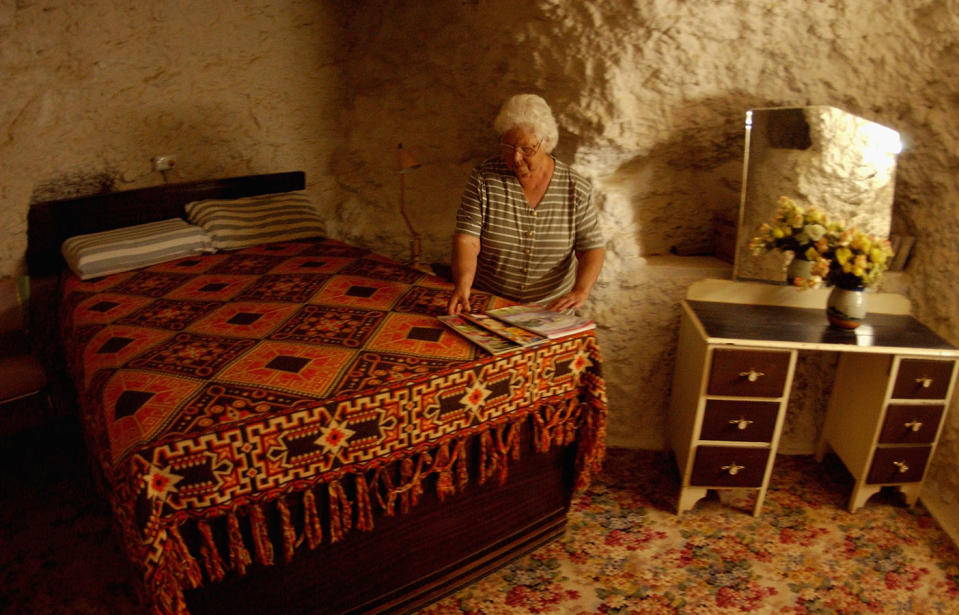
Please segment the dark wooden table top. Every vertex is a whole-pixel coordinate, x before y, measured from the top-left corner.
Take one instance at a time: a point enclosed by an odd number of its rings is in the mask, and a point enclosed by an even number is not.
[[[858,328],[853,330],[841,330],[830,326],[822,309],[685,300],[705,330],[707,337],[717,339],[797,344],[822,346],[824,350],[876,350],[888,348],[894,352],[900,350],[921,350],[928,354],[959,356],[958,350],[911,315],[869,313]]]

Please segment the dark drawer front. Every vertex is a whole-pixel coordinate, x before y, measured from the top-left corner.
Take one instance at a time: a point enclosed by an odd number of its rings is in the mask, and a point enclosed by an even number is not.
[[[916,482],[921,480],[931,449],[928,445],[920,447],[886,448],[877,448],[874,457],[867,479],[867,484]]]
[[[770,449],[761,449],[714,446],[698,446],[690,481],[691,485],[714,487],[761,487]]]
[[[879,438],[879,443],[900,443],[907,444],[930,443],[934,441],[944,409],[944,405],[917,406],[913,405],[891,404],[887,407],[886,416]]]
[[[788,370],[790,356],[787,352],[719,349],[715,349],[712,355],[712,363],[707,391],[708,395],[722,395],[746,397],[778,397],[782,394]]]
[[[903,399],[945,399],[949,387],[954,361],[911,359],[905,359],[900,362],[898,373],[893,391],[893,397]]]
[[[706,404],[700,438],[705,440],[768,442],[772,440],[779,404],[778,402],[765,402],[730,400],[708,400]]]

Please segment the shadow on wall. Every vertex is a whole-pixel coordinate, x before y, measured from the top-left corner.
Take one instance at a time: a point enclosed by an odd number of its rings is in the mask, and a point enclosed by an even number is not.
[[[237,110],[230,111],[226,106],[189,106],[167,109],[148,117],[137,116],[125,117],[125,125],[121,128],[116,117],[103,119],[114,123],[110,133],[122,138],[122,142],[88,143],[91,150],[109,151],[116,161],[109,161],[100,169],[78,168],[45,179],[34,187],[29,203],[94,195],[176,182],[200,180],[262,172],[302,170],[270,168],[270,163],[254,164],[257,150],[254,146],[257,135],[251,130],[236,123]],[[161,154],[175,155],[179,165],[165,175],[152,169],[152,157]]]
[[[750,105],[747,97],[732,93],[721,98],[703,99],[679,108],[669,120],[670,124],[677,127],[669,139],[653,145],[649,150],[619,166],[603,183],[608,189],[630,204],[641,255],[646,256],[674,253],[682,255],[714,254],[714,214],[737,218],[740,202],[745,133],[744,120],[747,109],[769,102],[759,100]]]

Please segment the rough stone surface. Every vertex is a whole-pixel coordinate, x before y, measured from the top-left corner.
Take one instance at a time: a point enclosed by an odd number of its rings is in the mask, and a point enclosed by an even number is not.
[[[400,187],[394,169],[397,142],[418,155],[423,167],[407,177],[407,199],[428,260],[446,261],[456,205],[470,168],[496,149],[490,123],[504,97],[523,90],[541,93],[552,103],[562,129],[556,154],[593,179],[597,206],[608,238],[609,260],[588,309],[598,320],[610,391],[610,444],[662,448],[678,317],[677,301],[696,278],[729,275],[729,267],[715,261],[662,259],[671,249],[690,254],[709,248],[713,212],[737,212],[742,173],[744,111],[754,107],[830,105],[901,131],[907,143],[898,163],[892,231],[918,236],[908,287],[918,316],[954,344],[959,344],[959,289],[952,270],[959,257],[959,130],[954,111],[959,102],[959,0],[844,0],[767,2],[650,0],[541,1],[463,0],[454,2],[241,0],[227,3],[7,0],[0,2],[0,73],[6,94],[0,101],[0,276],[20,272],[26,243],[26,212],[31,201],[109,189],[126,189],[162,182],[149,166],[152,155],[175,154],[179,163],[171,181],[302,168],[335,236],[404,258],[409,244],[396,206]],[[959,511],[959,410],[953,408],[923,496],[942,510]],[[783,450],[811,452],[821,418],[822,388],[791,409]],[[812,375],[830,371],[810,359]]]

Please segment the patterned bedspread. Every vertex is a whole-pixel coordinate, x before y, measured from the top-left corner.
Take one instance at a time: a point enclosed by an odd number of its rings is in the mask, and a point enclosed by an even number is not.
[[[141,569],[144,593],[156,614],[186,613],[182,589],[222,579],[228,569],[242,573],[252,561],[271,565],[275,558],[290,558],[297,547],[341,540],[350,529],[371,530],[374,509],[402,512],[415,505],[425,479],[435,474],[439,497],[454,493],[470,480],[504,479],[510,459],[519,454],[519,424],[532,425],[536,450],[578,441],[578,483],[585,484],[603,458],[606,408],[598,348],[592,332],[493,357],[446,328],[434,317],[444,312],[450,284],[362,249],[326,239],[278,244],[184,259],[85,283],[68,274],[62,283],[61,331],[70,372],[78,387],[87,437],[104,475],[128,555]],[[496,297],[476,292],[472,300],[476,311],[508,303]],[[266,528],[267,515],[282,523],[283,543],[273,545]],[[467,447],[481,450],[477,476],[468,475]]]

